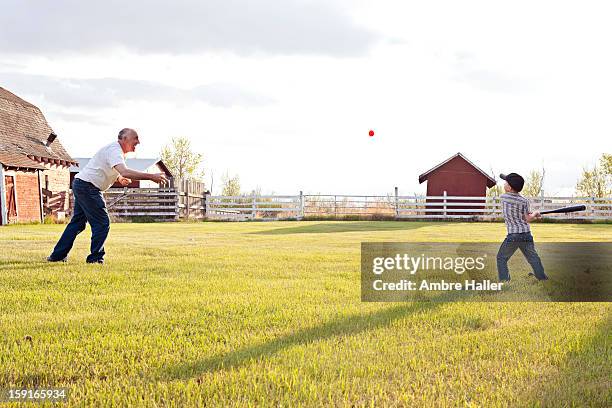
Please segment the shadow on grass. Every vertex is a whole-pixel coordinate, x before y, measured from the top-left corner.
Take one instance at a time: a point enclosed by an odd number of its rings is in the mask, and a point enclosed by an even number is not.
[[[246,347],[221,355],[214,356],[207,359],[179,364],[166,369],[165,376],[174,380],[178,379],[185,380],[210,372],[237,367],[255,359],[270,357],[284,349],[297,345],[306,344],[337,337],[350,336],[384,327],[408,315],[435,308],[441,304],[434,302],[422,302],[395,306],[378,311],[361,315],[353,315],[333,320],[316,327],[301,330],[295,333],[264,343]]]
[[[565,358],[559,365],[559,373],[551,378],[545,378],[533,386],[527,398],[526,406],[549,407],[612,407],[612,394],[611,390],[612,384],[612,315],[608,314],[607,318],[602,322],[592,336],[580,343],[580,346],[568,353]],[[544,387],[540,387],[542,383],[546,383]]]
[[[328,233],[380,231],[393,231],[417,229],[427,224],[422,222],[402,221],[366,221],[360,222],[340,221],[334,222],[323,222],[311,225],[307,225],[292,227],[279,228],[270,230],[254,232],[251,234],[264,235],[278,235],[289,234],[312,233]]]

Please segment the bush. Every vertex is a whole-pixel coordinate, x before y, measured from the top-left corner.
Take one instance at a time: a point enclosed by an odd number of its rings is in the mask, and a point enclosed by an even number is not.
[[[51,214],[50,214],[44,217],[42,224],[67,224],[69,221],[69,217],[65,217],[61,220],[56,217],[55,215]]]

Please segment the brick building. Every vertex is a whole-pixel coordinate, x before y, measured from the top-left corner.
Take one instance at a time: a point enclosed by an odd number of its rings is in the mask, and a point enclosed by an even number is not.
[[[69,167],[76,163],[61,144],[39,108],[0,87],[0,225],[12,222],[42,221],[45,215],[62,215],[69,207],[69,190],[70,178]]]

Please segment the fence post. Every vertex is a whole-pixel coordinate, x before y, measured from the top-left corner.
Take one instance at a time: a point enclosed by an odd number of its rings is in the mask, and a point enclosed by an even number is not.
[[[299,194],[299,211],[298,218],[301,220],[304,216],[304,200],[303,191],[300,191]]]
[[[395,217],[398,218],[399,216],[399,209],[398,192],[398,188],[397,185],[394,189],[395,201]]]
[[[494,196],[493,201],[493,218],[498,217],[500,217],[502,214],[501,204],[501,200],[499,196]]]
[[[443,201],[443,216],[446,217],[447,215],[447,193],[446,189],[443,193],[444,198]]]
[[[175,214],[174,219],[176,221],[180,221],[180,192],[178,188],[176,188],[176,184],[175,183],[175,188],[171,191],[175,196],[176,200],[173,205],[174,205]]]
[[[252,198],[252,214],[251,212],[252,219],[255,219],[256,215],[256,195],[255,191],[253,191]]]
[[[334,217],[337,217],[337,196],[334,196]]]
[[[203,194],[204,198],[204,212],[203,216],[206,217],[207,217],[209,212],[208,207],[209,203],[207,202],[209,201],[208,198],[210,194],[206,191],[205,190]]]
[[[205,191],[201,191],[202,197],[200,205],[199,212],[203,219],[205,216],[205,206],[206,196]]]
[[[596,216],[595,211],[596,211],[595,202],[595,197],[593,196],[591,197],[590,198],[590,212],[592,217],[594,217]]]
[[[123,193],[126,197],[128,193],[128,187],[124,187]],[[128,216],[128,206],[130,205],[126,205],[125,211],[125,215]],[[120,198],[117,202],[117,204],[121,201],[123,200],[121,199]],[[129,202],[126,202],[126,204],[129,204]]]
[[[189,220],[190,214],[190,205],[189,188],[189,184],[187,180],[184,184],[185,200],[186,220]]]
[[[540,211],[544,210],[544,201],[545,203],[544,196],[544,191],[545,190],[541,189],[540,200]]]

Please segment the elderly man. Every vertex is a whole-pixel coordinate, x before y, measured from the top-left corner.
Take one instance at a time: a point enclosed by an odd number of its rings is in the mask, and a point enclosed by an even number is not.
[[[110,220],[102,193],[117,181],[126,186],[133,180],[150,180],[160,184],[166,183],[166,179],[163,173],[151,174],[127,168],[125,164],[125,154],[134,151],[139,142],[138,133],[134,129],[125,128],[118,133],[118,140],[100,149],[80,172],[75,177],[72,187],[75,201],[73,214],[70,222],[66,227],[52,253],[47,259],[50,262],[66,261],[68,255],[78,234],[84,230],[88,221],[92,231],[90,254],[86,258],[87,263],[104,264],[104,244],[110,229]]]

